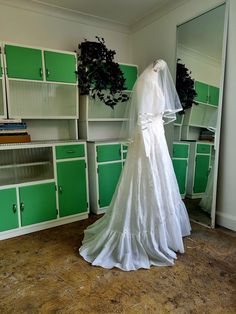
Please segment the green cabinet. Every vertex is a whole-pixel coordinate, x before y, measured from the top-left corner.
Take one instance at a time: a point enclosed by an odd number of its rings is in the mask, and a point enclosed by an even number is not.
[[[174,159],[172,160],[175,173],[177,181],[179,188],[180,194],[183,195],[185,194],[186,190],[186,183],[187,167],[188,163],[187,160],[182,160]]]
[[[213,144],[204,142],[190,142],[190,153],[189,164],[188,177],[187,192],[187,196],[191,198],[201,198],[206,189],[207,182],[210,168],[211,157]]]
[[[31,186],[25,186],[19,187],[20,200],[21,222],[22,226],[25,226],[55,219],[57,218],[56,200],[55,187],[55,183],[44,183],[40,184],[36,184]]]
[[[8,78],[23,79],[29,80],[44,81],[44,76],[46,81],[53,82],[61,82],[71,84],[76,84],[76,58],[75,54],[71,53],[67,53],[51,51],[44,51],[41,49],[11,45],[5,45],[6,59],[7,74]]]
[[[63,217],[80,213],[87,212],[87,205],[88,207],[87,198],[86,171],[86,165],[85,160],[72,160],[74,161],[57,162],[57,184],[58,188],[59,210],[59,216]]]
[[[188,166],[189,148],[189,144],[185,143],[178,142],[174,142],[173,145],[173,151],[172,160],[173,166],[175,173],[181,196],[184,197],[186,193],[186,189]]]
[[[132,90],[135,83],[137,79],[138,73],[137,66],[133,65],[119,64],[119,66],[121,70],[123,73],[125,80],[125,89],[128,90]]]
[[[42,81],[43,79],[42,51],[39,49],[30,48],[10,45],[5,45],[6,60],[7,74],[8,78],[15,78],[33,80],[38,80]]]
[[[209,170],[210,159],[210,155],[196,155],[195,164],[195,170],[194,183],[193,192],[196,193],[204,193],[206,188],[208,178]]]
[[[18,228],[18,215],[17,204],[16,189],[14,188],[8,188],[10,189],[6,189],[0,190],[0,199],[1,203],[0,210],[0,231],[4,231],[13,229]]]
[[[116,189],[125,161],[127,154],[128,147],[124,144],[107,140],[102,141],[96,140],[98,141],[88,141],[88,158],[89,166],[88,164],[89,176],[89,187],[90,203],[91,211],[96,214],[102,213],[106,211],[110,204],[114,193]]]
[[[214,105],[214,106],[218,106],[219,100],[219,88],[214,86],[209,85],[209,98],[208,103]]]
[[[195,82],[195,89],[197,93],[197,95],[195,98],[196,101],[202,103],[209,104],[214,106],[218,106],[219,100],[219,88],[215,86],[210,85],[202,82],[196,81]]]
[[[121,158],[121,145],[119,144],[113,144],[109,145],[100,145],[96,147],[97,151],[97,162],[102,162],[120,160]]]
[[[76,59],[75,55],[50,51],[44,51],[45,70],[46,76],[46,80],[49,81],[61,82],[70,83],[76,83],[76,75],[75,71],[76,63]]]
[[[98,177],[99,197],[99,203],[100,207],[104,207],[109,206],[119,180],[122,169],[122,162],[118,162],[114,163],[102,164],[98,165]]]

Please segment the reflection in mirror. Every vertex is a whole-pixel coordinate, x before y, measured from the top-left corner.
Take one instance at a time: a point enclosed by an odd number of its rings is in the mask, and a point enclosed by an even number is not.
[[[212,210],[213,188],[214,176],[217,174],[214,168],[215,154],[216,128],[218,112],[221,105],[219,98],[220,86],[222,79],[222,53],[224,29],[225,5],[222,5],[214,9],[177,27],[177,57],[181,66],[177,66],[177,70],[187,70],[193,80],[193,88],[196,93],[193,104],[191,101],[191,107],[185,110],[184,114],[179,115],[174,125],[173,164],[182,197],[183,197],[191,219],[208,226],[212,226],[212,213],[216,211]],[[177,72],[177,79],[182,80],[181,75]],[[183,80],[181,84],[187,84]]]

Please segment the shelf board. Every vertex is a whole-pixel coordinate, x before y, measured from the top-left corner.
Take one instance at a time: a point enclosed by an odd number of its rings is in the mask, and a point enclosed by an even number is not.
[[[117,122],[122,121],[126,121],[130,119],[126,118],[90,118],[89,117],[88,122],[114,122],[119,121]]]
[[[0,165],[0,169],[5,169],[14,168],[25,167],[34,166],[47,165],[51,163],[48,161],[44,161],[46,162],[36,162],[28,163],[16,164]]]

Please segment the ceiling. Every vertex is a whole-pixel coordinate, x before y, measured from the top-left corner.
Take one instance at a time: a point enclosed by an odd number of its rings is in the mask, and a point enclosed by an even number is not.
[[[115,22],[126,26],[130,26],[156,11],[160,10],[167,6],[172,5],[176,5],[184,0],[31,0],[31,2],[40,4],[48,7],[57,9],[61,9],[65,11],[73,13],[77,13],[88,16],[92,17],[96,17],[104,20],[109,21]]]

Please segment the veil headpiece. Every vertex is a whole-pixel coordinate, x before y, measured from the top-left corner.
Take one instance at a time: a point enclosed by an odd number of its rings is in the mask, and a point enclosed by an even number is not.
[[[121,130],[121,138],[131,141],[134,137],[136,131],[138,126],[145,124],[145,122],[152,123],[152,118],[158,115],[162,115],[163,123],[170,123],[176,119],[176,112],[181,111],[182,107],[172,78],[165,60],[160,59],[149,65],[145,70],[144,70],[135,83],[130,102],[127,106],[125,115],[126,119],[123,124]]]

